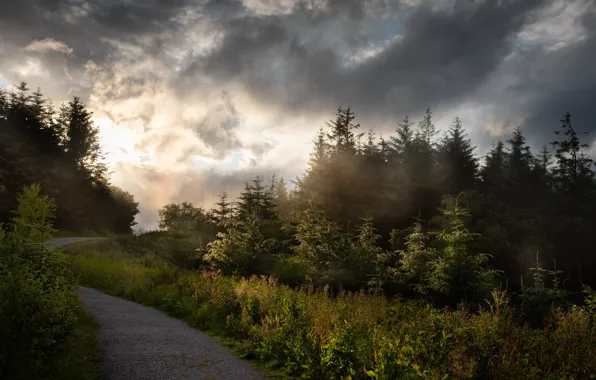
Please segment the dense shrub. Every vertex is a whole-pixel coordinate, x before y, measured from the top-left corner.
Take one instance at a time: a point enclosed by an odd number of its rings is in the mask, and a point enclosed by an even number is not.
[[[545,329],[533,328],[520,320],[505,292],[495,292],[479,311],[437,309],[422,301],[390,300],[381,295],[363,292],[342,292],[332,295],[328,288],[306,285],[293,289],[271,277],[245,278],[222,276],[212,271],[186,272],[167,267],[157,268],[146,267],[125,256],[106,258],[105,254],[91,253],[75,256],[75,265],[83,283],[113,294],[158,307],[198,327],[211,330],[221,336],[231,337],[247,356],[265,362],[296,377],[316,379],[463,379],[467,378],[516,379],[586,379],[596,375],[596,330],[594,320],[593,303],[567,311],[553,307],[545,320]]]
[[[42,379],[50,376],[46,369],[57,356],[77,325],[78,300],[74,288],[74,283],[67,269],[67,261],[65,256],[51,251],[43,245],[35,243],[43,234],[52,229],[48,221],[52,207],[46,207],[49,199],[39,196],[38,187],[33,186],[25,189],[19,198],[20,203],[16,219],[16,227],[6,227],[0,231],[0,379]]]

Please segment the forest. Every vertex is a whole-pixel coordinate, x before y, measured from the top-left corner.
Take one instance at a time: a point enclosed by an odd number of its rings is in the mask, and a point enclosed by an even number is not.
[[[57,210],[56,227],[61,230],[78,231],[92,230],[119,233],[131,233],[138,207],[132,195],[110,183],[108,168],[102,160],[103,155],[98,136],[98,130],[91,120],[91,114],[77,96],[56,110],[49,100],[45,99],[39,89],[32,93],[24,82],[11,91],[0,88],[0,222],[9,222],[12,216],[10,210],[16,209],[18,192],[25,186],[38,182],[44,193],[56,200]]]
[[[579,300],[584,286],[594,285],[594,258],[590,236],[595,224],[596,182],[593,160],[585,152],[586,147],[567,112],[552,128],[553,143],[536,153],[531,150],[520,127],[504,141],[496,141],[486,157],[479,158],[458,117],[444,133],[438,134],[430,109],[417,124],[407,117],[396,125],[395,133],[387,138],[377,138],[372,130],[362,133],[351,108],[338,108],[334,119],[317,133],[307,171],[290,186],[282,179],[273,178],[266,183],[260,178],[248,182],[238,199],[231,201],[225,193],[211,211],[186,203],[166,205],[160,212],[162,229],[186,233],[202,231],[212,241],[200,248],[190,265],[219,270],[226,274],[273,274],[290,285],[306,282],[351,290],[376,289],[388,294],[427,299],[437,306],[454,306],[463,301],[469,304],[481,303],[495,287],[518,296],[520,302],[531,295],[548,304]]]
[[[110,184],[108,168],[102,163],[98,133],[84,104],[76,97],[56,112],[38,91],[30,95],[25,82],[12,92],[0,92],[0,178],[1,182],[0,277],[0,322],[0,373],[14,379],[25,373],[43,373],[60,353],[86,336],[80,327],[86,316],[77,305],[76,287],[82,285],[157,308],[219,337],[238,353],[285,378],[340,379],[583,379],[596,377],[596,280],[589,236],[596,220],[596,176],[594,163],[568,112],[552,124],[553,144],[533,153],[520,127],[503,141],[496,141],[486,157],[480,157],[457,116],[447,130],[439,134],[430,108],[419,122],[405,118],[396,124],[394,134],[378,139],[374,131],[362,132],[352,108],[338,108],[327,125],[317,132],[305,173],[291,182],[275,176],[248,180],[236,200],[223,193],[210,210],[186,202],[165,204],[159,211],[159,231],[131,234],[138,205],[130,194]],[[112,232],[111,239],[75,245],[64,254],[41,245],[56,229]],[[87,348],[94,346],[87,333]]]

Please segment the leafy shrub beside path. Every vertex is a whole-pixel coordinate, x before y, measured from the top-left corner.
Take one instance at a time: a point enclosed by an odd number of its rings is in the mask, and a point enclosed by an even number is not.
[[[138,258],[94,252],[88,242],[75,250],[74,266],[82,284],[164,310],[200,328],[229,339],[248,357],[282,370],[292,377],[320,379],[587,379],[596,377],[596,331],[593,295],[589,295],[586,307],[574,307],[569,313],[554,308],[541,329],[533,328],[520,322],[505,293],[496,291],[480,312],[472,313],[462,308],[450,311],[436,309],[421,301],[388,300],[383,296],[365,292],[330,294],[327,288],[315,288],[305,285],[298,289],[279,284],[271,277],[242,278],[222,276],[212,272],[183,271],[167,265],[147,265]]]

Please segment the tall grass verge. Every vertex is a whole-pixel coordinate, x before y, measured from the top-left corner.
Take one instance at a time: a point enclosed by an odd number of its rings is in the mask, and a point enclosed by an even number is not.
[[[235,342],[235,346],[247,357],[281,370],[293,377],[316,379],[581,379],[596,378],[596,334],[594,309],[575,307],[569,312],[553,309],[543,329],[535,329],[521,323],[516,317],[505,293],[495,291],[482,310],[472,313],[463,308],[453,311],[436,309],[422,302],[388,299],[379,294],[342,292],[331,296],[327,288],[316,288],[306,285],[296,289],[280,284],[272,277],[237,278],[220,276],[216,273],[178,270],[171,266],[143,263],[137,258],[124,255],[97,251],[82,255],[80,247],[72,262],[82,284],[161,309],[188,322],[194,326]]]

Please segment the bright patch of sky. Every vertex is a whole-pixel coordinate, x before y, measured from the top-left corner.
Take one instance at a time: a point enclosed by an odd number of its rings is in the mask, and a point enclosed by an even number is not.
[[[11,84],[10,83],[0,72],[0,87],[6,88],[7,87]]]
[[[12,71],[16,73],[21,77],[29,77],[27,78],[35,77],[43,79],[48,79],[49,73],[40,60],[32,58],[28,58],[22,65],[13,68]]]
[[[519,47],[521,48],[538,46],[549,51],[557,50],[568,45],[582,41],[586,36],[587,32],[580,21],[581,18],[593,3],[589,0],[569,0],[564,2],[554,2],[544,10],[542,16],[538,17],[536,22],[530,24],[525,28],[521,32],[518,36]]]
[[[119,127],[112,123],[110,119],[106,117],[93,117],[94,124],[99,128],[99,136],[104,153],[106,153],[106,162],[109,164],[113,164],[117,162],[132,164],[139,164],[141,161],[140,156],[136,154],[132,148],[136,143],[138,138],[132,129]]]

